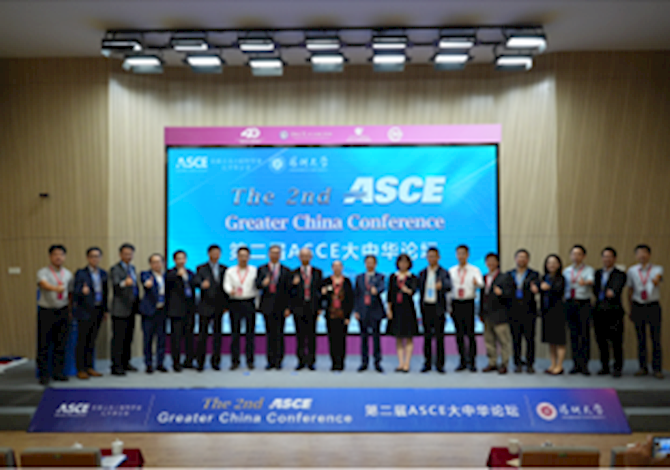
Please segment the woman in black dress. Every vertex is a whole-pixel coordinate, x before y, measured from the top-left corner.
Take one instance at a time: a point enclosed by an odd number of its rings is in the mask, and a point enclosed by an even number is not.
[[[387,315],[390,320],[386,331],[395,336],[399,365],[395,372],[409,372],[411,358],[413,350],[413,338],[418,332],[417,317],[413,297],[418,285],[418,279],[409,271],[413,264],[408,254],[400,254],[397,259],[396,264],[398,271],[390,276],[387,296],[388,310]]]
[[[563,298],[565,290],[565,282],[562,272],[562,263],[559,255],[551,254],[545,259],[544,275],[540,284],[542,307],[541,305],[542,319],[542,340],[550,345],[551,366],[544,372],[550,375],[560,375],[564,374],[563,363],[566,352],[566,316]]]
[[[324,280],[321,291],[322,297],[322,306],[325,310],[331,360],[332,362],[331,371],[340,371],[344,370],[346,350],[346,337],[351,314],[354,304],[354,295],[351,281],[343,275],[343,265],[341,261],[337,260],[332,263],[333,274]]]

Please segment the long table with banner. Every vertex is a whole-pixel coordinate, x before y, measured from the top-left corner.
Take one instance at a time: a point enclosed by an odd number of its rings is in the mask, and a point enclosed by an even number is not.
[[[615,390],[611,389],[417,389],[337,388],[260,389],[47,389],[29,427],[29,432],[499,432],[538,433],[630,433],[629,426]]]

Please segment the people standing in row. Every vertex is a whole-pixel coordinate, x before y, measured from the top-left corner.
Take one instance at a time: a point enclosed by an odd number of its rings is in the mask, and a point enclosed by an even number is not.
[[[560,257],[554,254],[549,254],[545,260],[544,267],[544,274],[540,282],[541,300],[542,334],[542,341],[549,344],[551,365],[544,373],[551,375],[560,375],[564,374],[563,364],[566,352],[566,313],[564,300],[565,290],[565,281],[562,273],[563,269]]]
[[[322,300],[322,306],[325,312],[327,330],[331,360],[331,371],[343,371],[345,367],[346,345],[347,330],[354,304],[354,293],[350,280],[343,275],[343,264],[339,259],[332,262],[332,275],[324,279],[321,290]]]
[[[663,267],[651,263],[651,249],[648,245],[640,244],[635,249],[635,257],[638,263],[628,269],[627,284],[629,288],[629,299],[631,303],[631,310],[630,317],[635,326],[638,344],[639,369],[634,375],[639,376],[649,375],[649,364],[647,350],[647,335],[646,331],[648,325],[652,343],[652,368],[655,377],[660,379],[664,377],[662,370],[661,329],[661,322],[662,310],[659,302],[660,298],[659,286],[663,279],[664,272]]]
[[[595,298],[595,307],[593,311],[594,330],[600,354],[601,368],[597,375],[607,375],[611,373],[616,377],[621,377],[623,366],[623,338],[624,326],[623,319],[625,314],[622,304],[622,293],[627,281],[627,275],[615,267],[617,254],[615,248],[607,247],[602,250],[601,255],[603,267],[595,272],[593,291]],[[610,347],[611,345],[614,358],[613,368],[610,367]]]
[[[198,306],[199,326],[199,333],[196,354],[198,371],[203,371],[206,359],[209,325],[212,324],[213,348],[209,362],[214,370],[220,370],[222,338],[222,321],[224,312],[228,307],[228,297],[223,288],[224,278],[227,267],[219,262],[221,251],[219,245],[211,245],[208,249],[208,262],[197,267],[193,285],[200,288],[200,302]]]
[[[507,291],[513,293],[510,297],[508,314],[513,342],[515,373],[521,373],[525,364],[527,373],[534,374],[535,348],[535,340],[537,309],[536,295],[539,291],[539,276],[538,272],[529,268],[530,254],[526,249],[518,249],[515,254],[516,267],[507,273],[507,282],[511,284]],[[522,344],[525,340],[525,359],[522,358]]]
[[[355,283],[355,318],[359,321],[360,327],[361,351],[361,364],[358,369],[359,373],[367,370],[369,363],[369,336],[372,335],[374,361],[377,372],[384,372],[381,365],[382,357],[381,351],[380,328],[381,320],[386,317],[384,306],[380,295],[385,291],[385,280],[384,275],[376,272],[377,260],[374,255],[366,255],[365,262],[366,272],[357,276]]]
[[[418,280],[410,271],[412,264],[411,258],[406,254],[400,254],[397,258],[396,263],[397,271],[390,276],[388,287],[387,304],[388,302],[387,315],[389,320],[386,331],[396,337],[396,348],[399,364],[395,371],[405,373],[409,372],[411,359],[413,351],[413,339],[418,333],[418,325],[416,311],[413,296],[418,287]]]
[[[136,270],[132,262],[135,250],[133,245],[126,243],[119,248],[120,261],[111,268],[110,275],[113,288],[113,298],[111,311],[113,326],[113,334],[111,342],[111,356],[112,362],[111,371],[112,375],[124,376],[128,371],[133,372],[138,370],[130,363],[131,357],[131,348],[135,326],[135,317],[139,312],[139,291],[137,280]]]
[[[194,318],[196,309],[195,296],[194,273],[186,268],[187,256],[184,251],[178,250],[173,254],[174,268],[167,271],[165,275],[166,293],[166,306],[167,316],[170,321],[170,344],[174,372],[181,372],[183,368],[192,369],[195,357],[193,336]],[[181,362],[182,341],[184,345],[185,359]]]
[[[99,267],[102,257],[102,250],[96,246],[88,249],[86,253],[88,264],[85,268],[78,270],[75,275],[74,284],[73,307],[73,317],[77,319],[77,344],[75,354],[75,359],[78,378],[85,380],[91,377],[98,377],[102,375],[93,368],[94,360],[95,345],[100,327],[107,311],[108,301],[108,277],[107,272]]]
[[[298,365],[295,370],[300,370],[306,367],[310,370],[315,370],[316,352],[316,324],[320,310],[320,287],[322,283],[322,270],[311,266],[312,252],[310,248],[302,248],[299,254],[301,266],[290,274],[292,278],[290,296],[296,331]]]
[[[49,249],[49,265],[39,270],[37,274],[37,284],[39,288],[38,297],[37,366],[38,377],[40,384],[47,385],[52,378],[56,381],[67,381],[68,377],[64,374],[65,352],[68,335],[68,331],[70,296],[73,291],[74,284],[72,273],[63,266],[66,258],[66,248],[62,245],[52,245]],[[49,362],[49,351],[53,346],[52,360]]]
[[[460,363],[455,371],[462,371],[468,368],[472,373],[477,371],[475,361],[476,353],[475,330],[475,299],[478,288],[484,287],[481,271],[475,266],[468,263],[469,249],[465,244],[456,248],[456,256],[458,260],[458,264],[449,269],[449,275],[452,282],[452,317],[455,326],[457,343],[460,359]],[[465,344],[466,336],[468,340],[467,350]]]
[[[508,317],[506,297],[504,291],[506,287],[506,274],[500,272],[498,254],[490,253],[485,256],[485,262],[489,271],[485,277],[485,285],[480,291],[480,318],[484,325],[484,335],[488,364],[483,370],[484,373],[497,371],[502,375],[507,374],[512,345],[512,339]],[[502,361],[498,366],[498,355]]]
[[[255,299],[258,293],[256,286],[257,268],[248,264],[250,256],[250,250],[246,247],[240,247],[237,252],[237,265],[229,268],[225,271],[223,288],[229,298],[229,307],[232,338],[231,349],[231,370],[236,370],[240,365],[240,346],[241,326],[243,319],[245,324],[245,341],[246,365],[249,370],[254,370],[255,346],[255,334],[256,314]]]
[[[166,308],[166,286],[164,264],[164,259],[162,255],[155,253],[148,258],[150,270],[140,272],[140,279],[145,293],[140,303],[140,312],[142,316],[143,346],[146,373],[151,374],[155,370],[162,372],[167,372],[164,362],[166,350],[166,325],[167,321]],[[156,360],[154,365],[153,343],[155,339],[156,345]]]
[[[593,268],[585,264],[586,250],[582,245],[573,245],[570,254],[572,264],[563,271],[566,287],[565,293],[567,321],[570,332],[571,346],[574,366],[570,374],[577,374],[590,375],[588,368],[588,363],[590,356],[590,332],[592,287],[594,282],[594,272]]]
[[[421,372],[429,372],[432,368],[432,346],[434,338],[436,345],[436,356],[435,367],[438,373],[445,374],[445,368],[444,332],[447,312],[446,295],[452,289],[449,273],[438,264],[440,257],[438,249],[431,246],[427,252],[428,267],[421,271],[419,275],[419,281],[420,303],[424,334],[424,365]]]
[[[289,302],[289,291],[291,278],[290,269],[280,263],[281,249],[278,245],[272,245],[268,251],[270,262],[266,265],[260,266],[256,280],[256,287],[260,293],[260,312],[264,315],[266,334],[266,355],[267,359],[266,370],[274,369],[281,370],[285,351],[284,336],[284,327],[286,318],[290,315]]]

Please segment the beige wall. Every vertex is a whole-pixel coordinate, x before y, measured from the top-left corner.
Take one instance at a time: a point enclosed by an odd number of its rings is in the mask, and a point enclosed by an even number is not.
[[[0,329],[0,352],[34,356],[34,271],[46,261],[45,248],[53,241],[64,241],[72,253],[67,263],[72,267],[84,264],[83,249],[93,242],[105,248],[109,265],[120,243],[131,240],[137,247],[138,265],[143,266],[150,251],[164,251],[164,162],[163,127],[171,126],[502,123],[503,131],[500,160],[501,249],[504,266],[511,265],[513,250],[522,245],[532,251],[537,268],[546,253],[556,251],[564,255],[575,240],[583,241],[591,251],[594,265],[601,245],[613,243],[622,250],[622,262],[631,263],[630,247],[641,238],[653,244],[658,261],[668,265],[668,223],[654,216],[654,209],[670,198],[662,173],[669,174],[663,155],[670,143],[662,128],[670,123],[667,100],[670,87],[665,80],[670,54],[556,54],[542,57],[530,73],[502,74],[480,64],[459,73],[439,73],[426,66],[411,66],[403,74],[375,74],[367,67],[350,67],[341,75],[314,74],[307,68],[288,68],[282,78],[252,78],[247,68],[228,69],[218,76],[193,75],[186,69],[175,69],[158,76],[139,76],[123,73],[118,65],[100,59],[0,61],[0,84],[5,112],[0,119],[1,238],[0,297],[10,330]],[[36,194],[48,184],[53,197],[41,202]],[[7,276],[7,266],[22,266],[21,276]],[[632,193],[644,198],[644,210],[639,209]],[[626,343],[629,356],[635,347],[631,336]]]

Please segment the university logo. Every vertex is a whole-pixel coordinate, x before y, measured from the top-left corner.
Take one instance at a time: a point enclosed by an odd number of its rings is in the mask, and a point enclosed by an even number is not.
[[[281,140],[287,140],[289,137],[289,132],[285,130],[281,130],[279,135]]]
[[[551,421],[555,420],[558,414],[556,407],[552,404],[547,402],[540,402],[536,407],[536,412],[538,416],[542,419],[546,421]]]
[[[286,166],[286,162],[284,158],[280,156],[279,156],[272,158],[270,162],[270,168],[273,172],[278,173],[282,172],[285,168]]]
[[[90,409],[90,403],[84,402],[72,402],[70,403],[64,402],[60,404],[55,413],[55,417],[85,417],[88,413]]]
[[[243,130],[240,135],[244,138],[247,139],[258,139],[261,135],[261,130],[255,127],[251,127]]]
[[[364,132],[364,128],[360,127],[356,127],[354,130],[355,135],[357,136],[361,136]]]
[[[208,156],[188,156],[186,157],[179,157],[176,162],[175,169],[182,170],[208,170]]]
[[[403,139],[403,134],[402,130],[398,127],[393,127],[388,130],[387,135],[388,139],[393,142],[398,142]]]

